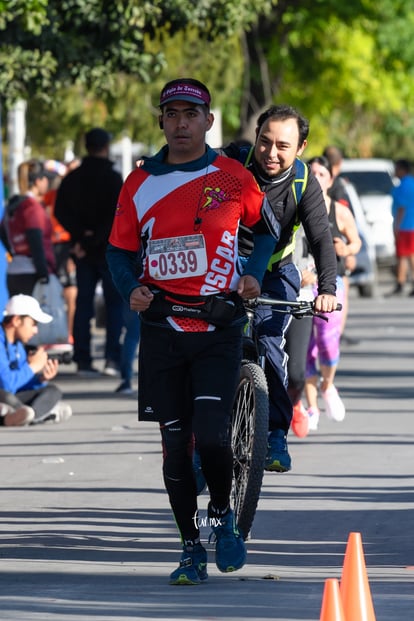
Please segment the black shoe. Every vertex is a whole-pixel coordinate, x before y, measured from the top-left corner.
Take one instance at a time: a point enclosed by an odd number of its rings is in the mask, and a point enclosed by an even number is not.
[[[399,284],[397,284],[393,290],[385,295],[384,297],[388,298],[389,297],[403,295],[404,292],[403,285]]]
[[[77,375],[80,377],[90,378],[94,377],[98,377],[100,374],[98,370],[94,368],[91,364],[83,363],[78,363]]]
[[[414,288],[413,288],[409,295],[409,297],[414,297]]]
[[[129,382],[127,381],[122,381],[122,383],[115,389],[115,393],[125,395],[132,395],[136,393]]]
[[[352,346],[353,345],[358,345],[360,342],[360,340],[352,337],[347,336],[346,334],[342,334],[340,338],[341,345],[342,344],[344,344]]]

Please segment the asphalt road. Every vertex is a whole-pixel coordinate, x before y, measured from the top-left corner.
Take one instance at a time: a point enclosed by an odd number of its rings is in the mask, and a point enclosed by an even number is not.
[[[304,439],[290,438],[293,470],[285,475],[265,473],[261,499],[248,548],[248,563],[241,571],[223,576],[215,567],[213,552],[210,545],[209,581],[198,587],[171,587],[166,580],[179,559],[179,544],[161,478],[161,460],[158,433],[153,424],[137,423],[135,399],[114,396],[117,379],[78,380],[71,365],[63,367],[58,379],[75,413],[67,424],[1,430],[0,597],[0,619],[10,621],[82,621],[88,619],[107,621],[134,619],[239,620],[317,621],[320,614],[325,579],[341,575],[348,533],[360,532],[377,621],[403,621],[414,619],[414,298],[360,299],[353,292],[347,334],[360,340],[357,345],[344,345],[336,383],[347,407],[345,422],[336,424],[322,416],[318,431]],[[200,499],[200,516],[206,515],[207,495]],[[380,295],[392,285],[384,279],[379,288]],[[98,354],[101,336],[98,332],[95,341]],[[203,528],[203,540],[209,535]]]

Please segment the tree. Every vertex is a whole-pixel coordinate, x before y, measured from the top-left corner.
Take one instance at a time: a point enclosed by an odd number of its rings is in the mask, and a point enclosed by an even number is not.
[[[0,0],[0,92],[7,103],[20,98],[27,98],[40,93],[46,98],[50,98],[55,89],[74,84],[81,84],[99,94],[111,91],[118,73],[134,75],[147,84],[160,73],[166,62],[162,50],[150,51],[147,40],[160,36],[169,37],[191,25],[205,41],[220,36],[229,37],[255,22],[258,14],[269,12],[273,4],[271,0],[145,0],[20,0]]]
[[[271,103],[285,101],[296,106],[311,119],[311,147],[320,150],[328,140],[344,146],[350,155],[390,154],[390,144],[396,151],[414,144],[414,126],[408,111],[414,102],[413,36],[414,10],[407,0],[347,0],[346,4],[333,0],[74,0],[0,0],[0,97],[9,102],[20,96],[29,99],[28,126],[34,136],[41,128],[37,120],[41,117],[51,120],[51,104],[67,98],[56,135],[65,134],[62,126],[79,127],[79,134],[86,124],[110,120],[114,133],[125,131],[154,146],[161,135],[154,129],[155,103],[161,84],[173,75],[191,74],[207,82],[217,96],[215,103],[223,108],[227,137],[237,136],[253,140],[256,116]],[[37,121],[31,121],[30,114],[36,107]],[[39,100],[45,100],[48,107],[41,108]]]
[[[162,49],[168,60],[168,66],[161,69],[158,75],[147,84],[133,76],[119,73],[112,77],[114,86],[112,90],[97,96],[83,85],[73,86],[56,91],[51,102],[45,101],[43,97],[31,97],[27,115],[27,138],[34,150],[43,157],[62,158],[63,144],[70,137],[75,144],[75,152],[79,154],[83,151],[83,134],[92,126],[105,126],[118,140],[125,132],[134,141],[146,144],[151,151],[159,147],[164,140],[158,126],[157,118],[159,114],[158,97],[163,84],[173,77],[180,75],[194,76],[208,84],[213,94],[213,106],[222,108],[226,139],[233,138],[238,128],[238,116],[241,79],[243,68],[238,37],[218,39],[218,43],[200,40],[197,30],[191,28],[184,32],[179,32],[163,41],[157,37],[147,43],[150,53],[155,54]]]
[[[272,102],[285,101],[296,106],[311,119],[311,145],[317,152],[329,141],[344,147],[349,155],[366,156],[373,154],[390,157],[389,144],[401,147],[403,138],[406,145],[414,142],[414,127],[407,112],[414,102],[414,80],[412,27],[414,23],[414,10],[411,4],[400,0],[349,0],[345,3],[339,3],[335,0],[282,0],[277,3],[270,16],[261,18],[246,34],[244,45],[245,85],[241,111],[240,137],[253,139],[256,116]]]

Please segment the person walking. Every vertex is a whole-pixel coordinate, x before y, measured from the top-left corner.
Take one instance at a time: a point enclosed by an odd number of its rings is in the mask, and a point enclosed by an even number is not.
[[[400,184],[394,188],[392,193],[393,199],[392,209],[394,234],[395,238],[397,263],[396,274],[397,282],[395,288],[387,296],[404,294],[404,288],[408,281],[411,280],[411,287],[410,296],[414,296],[414,177],[412,173],[412,165],[407,159],[400,159],[395,162],[395,176],[400,179]]]
[[[340,202],[346,206],[350,207],[350,200],[346,188],[346,184],[344,180],[340,175],[341,170],[344,157],[343,151],[337,146],[333,145],[329,145],[324,148],[322,155],[328,160],[332,171],[333,181],[328,193],[329,197],[334,199],[336,202]]]
[[[338,147],[334,145],[328,145],[324,150],[322,155],[328,160],[332,174],[333,181],[328,191],[328,196],[335,201],[344,205],[350,209],[352,214],[352,207],[345,181],[340,175],[344,156],[342,150]],[[348,336],[345,331],[349,308],[349,298],[350,282],[349,275],[355,270],[357,263],[355,255],[349,255],[345,261],[345,271],[341,278],[344,290],[343,303],[341,314],[342,321],[341,332],[341,341],[349,345],[354,345],[359,344],[357,340]]]
[[[200,541],[196,484],[192,461],[193,446],[195,440],[210,494],[208,517],[216,539],[215,562],[221,572],[240,570],[246,559],[245,544],[230,506],[233,466],[230,431],[232,406],[237,386],[242,352],[242,327],[247,319],[242,299],[260,293],[260,282],[275,242],[265,225],[267,221],[276,236],[279,229],[267,201],[251,174],[238,163],[219,155],[206,144],[206,132],[213,126],[214,118],[210,110],[211,93],[204,84],[191,78],[181,78],[167,83],[161,91],[159,123],[168,143],[153,157],[147,159],[127,177],[121,192],[107,251],[108,262],[115,282],[132,309],[141,313],[141,331],[139,357],[139,419],[159,422],[163,449],[163,477],[183,545],[180,565],[170,574],[170,585],[198,584],[207,578],[207,553]],[[241,276],[238,270],[238,229],[240,221],[255,229],[255,249]]]
[[[63,289],[63,296],[66,308],[68,331],[68,342],[73,344],[73,324],[76,305],[77,290],[76,283],[76,269],[75,264],[71,255],[71,246],[70,235],[57,220],[54,214],[57,191],[62,178],[71,170],[81,163],[75,164],[71,163],[67,165],[55,160],[46,160],[45,167],[49,175],[49,188],[45,195],[41,198],[50,217],[52,225],[52,241],[56,264],[56,272]]]
[[[307,436],[309,431],[309,417],[302,400],[306,379],[306,363],[308,346],[312,330],[312,317],[305,316],[300,319],[293,317],[286,334],[286,343],[285,348],[288,358],[287,362],[288,384],[287,389],[293,408],[293,414],[290,427],[296,436],[302,438]],[[292,259],[301,274],[301,285],[298,300],[309,301],[314,301],[314,286],[317,282],[317,278],[314,260],[309,251],[309,245],[302,224],[297,231],[295,248]]]
[[[10,297],[19,293],[31,295],[37,281],[48,282],[49,275],[56,272],[56,265],[52,242],[52,226],[50,218],[42,202],[42,198],[47,190],[49,181],[43,164],[38,160],[27,160],[18,166],[19,194],[11,197],[7,204],[5,218],[5,227],[10,248],[12,259],[8,266],[7,284]]]
[[[85,145],[87,152],[80,165],[63,178],[57,192],[54,215],[71,236],[71,250],[76,267],[77,298],[73,326],[74,360],[77,364],[79,375],[88,377],[96,375],[98,371],[93,367],[91,351],[91,321],[94,316],[94,299],[97,282],[101,281],[105,303],[106,315],[105,356],[104,374],[116,376],[119,370],[121,350],[120,340],[123,326],[122,309],[122,299],[112,280],[105,257],[106,246],[116,208],[117,199],[123,182],[121,175],[113,169],[113,164],[109,158],[110,134],[101,128],[93,128],[85,134]]]
[[[130,396],[136,393],[132,386],[133,369],[134,361],[136,358],[140,334],[140,321],[139,314],[135,311],[131,310],[128,303],[124,301],[123,311],[124,327],[124,331],[120,361],[120,370],[121,382],[114,391],[118,394]]]
[[[336,309],[336,260],[325,203],[319,183],[300,159],[307,145],[309,122],[294,108],[284,104],[270,107],[259,116],[256,128],[256,141],[251,149],[233,143],[222,149],[225,154],[242,162],[251,171],[270,202],[273,212],[281,226],[280,238],[275,247],[264,277],[262,287],[264,293],[283,300],[295,301],[299,293],[301,280],[300,272],[292,261],[297,227],[302,223],[315,263],[318,280],[318,289],[315,301],[315,309],[319,312],[330,312]],[[264,307],[256,312],[257,332],[266,352],[266,365],[265,370],[269,388],[269,444],[265,467],[267,471],[285,472],[291,470],[291,459],[288,449],[287,436],[291,423],[293,412],[292,404],[287,389],[288,382],[287,359],[285,348],[286,336],[291,320],[289,314],[273,313]],[[240,248],[246,255],[250,252],[251,238],[249,231],[241,226],[240,237]]]

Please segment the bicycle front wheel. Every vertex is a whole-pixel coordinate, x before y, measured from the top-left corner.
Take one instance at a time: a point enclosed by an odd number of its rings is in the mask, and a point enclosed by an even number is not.
[[[268,398],[268,388],[264,372],[260,366],[252,362],[244,362],[241,367],[240,378],[233,407],[232,426],[233,473],[232,502],[238,527],[246,541],[253,522],[260,494],[264,470],[267,447],[269,407]]]

